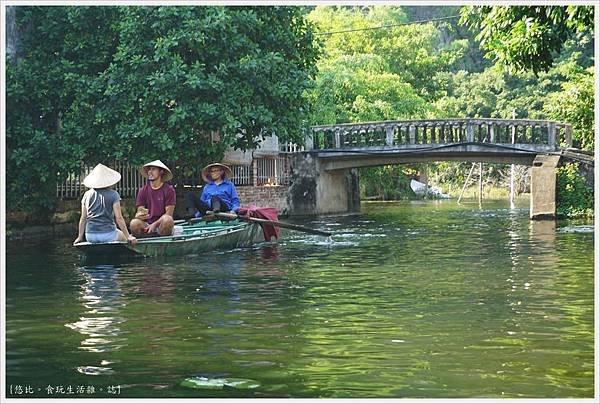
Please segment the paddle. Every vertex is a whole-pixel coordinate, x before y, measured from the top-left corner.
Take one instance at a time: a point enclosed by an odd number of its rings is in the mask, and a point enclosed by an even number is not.
[[[298,225],[283,222],[264,219],[248,216],[239,216],[235,214],[225,213],[213,213],[217,217],[227,219],[237,219],[250,221],[262,224],[272,225],[277,227],[290,229],[304,232],[312,234],[326,236],[328,237],[332,235],[332,233],[314,229]]]
[[[202,217],[197,217],[199,218],[190,218],[186,219],[174,220],[174,225],[177,225],[187,223],[189,224],[204,220],[206,220]]]

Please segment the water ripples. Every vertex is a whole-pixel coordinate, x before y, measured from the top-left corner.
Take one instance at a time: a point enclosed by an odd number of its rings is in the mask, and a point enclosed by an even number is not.
[[[301,224],[334,232],[332,239],[290,232],[279,243],[177,258],[145,260],[116,266],[73,265],[71,258],[54,256],[55,276],[35,262],[27,266],[16,258],[10,265],[22,265],[21,275],[9,281],[7,335],[9,377],[49,377],[57,368],[44,363],[52,355],[61,354],[59,376],[120,381],[128,398],[159,394],[163,397],[447,397],[586,397],[593,393],[593,249],[592,233],[560,230],[570,226],[530,222],[525,210],[458,208],[439,204],[371,204],[361,216],[327,217]],[[217,380],[257,380],[258,386],[250,391],[224,389],[203,393],[201,382],[191,391],[180,387],[181,381],[191,379],[207,382]],[[42,274],[46,291],[33,279]],[[33,319],[22,316],[36,307]]]

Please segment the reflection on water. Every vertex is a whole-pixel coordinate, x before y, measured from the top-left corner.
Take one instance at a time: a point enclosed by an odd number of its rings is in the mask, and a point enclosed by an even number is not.
[[[558,231],[569,224],[529,221],[527,209],[511,210],[502,205],[458,206],[450,202],[366,204],[361,215],[323,218],[301,223],[334,232],[331,239],[291,231],[277,244],[268,243],[251,248],[164,259],[145,260],[119,265],[79,265],[66,240],[47,247],[47,256],[40,259],[14,247],[7,259],[7,364],[9,384],[35,379],[56,383],[71,382],[120,383],[124,397],[438,397],[589,397],[593,396],[593,233]],[[224,386],[217,390],[181,387],[184,380],[253,380],[257,387],[245,391]]]
[[[65,324],[65,326],[78,332],[86,337],[81,343],[80,349],[91,352],[107,352],[121,348],[118,342],[121,331],[121,324],[127,320],[119,316],[119,310],[126,305],[117,279],[119,268],[111,265],[87,266],[79,268],[85,279],[85,283],[81,286],[80,299],[84,311],[78,321]]]

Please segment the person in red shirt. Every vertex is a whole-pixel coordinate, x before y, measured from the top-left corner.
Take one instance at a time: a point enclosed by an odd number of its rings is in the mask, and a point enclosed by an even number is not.
[[[155,160],[141,167],[139,172],[150,181],[138,191],[136,199],[136,210],[135,218],[131,220],[130,225],[131,232],[136,236],[141,236],[145,234],[165,236],[172,234],[174,225],[173,214],[176,202],[176,195],[174,187],[170,184],[166,182],[174,177],[167,166],[159,160]]]

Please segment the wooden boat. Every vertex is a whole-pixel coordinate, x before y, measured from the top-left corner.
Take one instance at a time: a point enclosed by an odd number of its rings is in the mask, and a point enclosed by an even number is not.
[[[148,256],[152,257],[163,256],[183,255],[222,249],[229,249],[250,246],[255,243],[264,241],[262,229],[259,224],[252,222],[235,220],[225,221],[217,221],[189,223],[181,225],[179,230],[183,229],[181,234],[170,236],[139,238],[135,246],[125,242],[116,241],[105,243],[97,243],[81,242],[74,246],[86,255],[86,257],[103,256]]]

